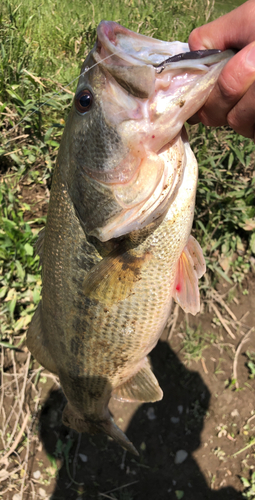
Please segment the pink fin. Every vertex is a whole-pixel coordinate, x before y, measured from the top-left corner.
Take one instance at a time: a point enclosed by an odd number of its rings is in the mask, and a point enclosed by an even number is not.
[[[198,279],[206,272],[206,266],[201,247],[194,237],[190,236],[178,262],[176,276],[173,291],[173,297],[185,312],[195,315],[200,311],[200,300],[198,284]]]

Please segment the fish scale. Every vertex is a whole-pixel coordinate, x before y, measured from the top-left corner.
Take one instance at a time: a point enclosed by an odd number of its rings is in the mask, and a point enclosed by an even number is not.
[[[214,54],[197,61],[196,56],[178,57],[178,53],[188,53],[186,44],[163,42],[136,34],[114,23],[105,21],[99,25],[97,42],[84,63],[73,105],[63,135],[53,178],[46,229],[39,238],[38,247],[42,261],[42,298],[28,329],[27,344],[32,353],[42,365],[59,376],[61,385],[68,401],[63,413],[63,422],[79,432],[105,432],[130,452],[137,454],[136,449],[114,422],[108,408],[111,395],[121,401],[153,402],[162,399],[163,393],[153,373],[147,356],[160,337],[170,313],[172,298],[176,300],[186,312],[197,313],[200,307],[198,281],[205,271],[205,263],[200,246],[190,234],[193,220],[198,167],[182,125],[205,101],[220,70],[231,56],[231,52]],[[156,71],[160,61],[162,69]]]

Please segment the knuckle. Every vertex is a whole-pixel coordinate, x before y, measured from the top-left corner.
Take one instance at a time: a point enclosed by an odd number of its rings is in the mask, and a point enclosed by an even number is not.
[[[206,126],[222,126],[226,124],[227,122],[226,117],[221,114],[217,113],[216,116],[213,112],[212,109],[206,110],[207,109],[202,109],[200,116],[201,122]]]
[[[238,130],[236,129],[240,129],[240,124],[241,126],[240,120],[237,115],[236,111],[234,109],[230,112],[228,113],[227,118],[227,122],[230,127],[236,131]]]
[[[201,45],[203,41],[201,36],[201,28],[196,28],[190,33],[188,41],[191,49],[192,50],[196,50],[197,48],[201,48]]]
[[[209,118],[207,114],[204,112],[202,113],[201,114],[201,122],[206,126],[212,126],[214,125],[214,121],[212,117]]]
[[[229,126],[239,134],[249,138],[253,138],[254,136],[254,120],[250,120],[246,118],[242,118],[242,115],[240,114],[238,109],[234,108],[229,113],[227,117],[227,121]]]
[[[226,76],[222,73],[218,81],[218,86],[223,99],[227,102],[231,102],[234,101],[239,98],[239,91],[237,87],[237,83],[233,76],[231,78],[231,75]]]

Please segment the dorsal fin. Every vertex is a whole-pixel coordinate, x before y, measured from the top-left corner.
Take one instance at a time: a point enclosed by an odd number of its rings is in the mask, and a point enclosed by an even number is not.
[[[45,232],[45,227],[39,231],[37,240],[34,246],[36,254],[39,255],[40,259],[40,265],[42,264],[43,256],[43,248]]]

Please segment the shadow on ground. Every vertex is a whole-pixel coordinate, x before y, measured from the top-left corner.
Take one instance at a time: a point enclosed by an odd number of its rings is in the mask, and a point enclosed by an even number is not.
[[[80,435],[61,424],[61,414],[66,402],[61,391],[52,391],[42,410],[40,420],[40,429],[41,439],[48,454],[61,457],[61,464],[56,481],[55,489],[50,500],[72,500],[114,498],[121,500],[163,500],[167,499],[202,500],[241,500],[241,493],[232,488],[225,488],[215,491],[209,487],[192,454],[200,445],[200,437],[210,400],[210,392],[197,372],[189,371],[178,359],[167,343],[160,341],[151,354],[153,370],[164,392],[164,397],[161,402],[139,406],[126,430],[126,434],[140,452],[140,457],[135,457],[125,452],[116,444],[103,435],[92,437],[85,434]],[[176,454],[180,449],[188,453],[187,458],[180,464],[175,464]],[[124,413],[121,407],[118,413],[122,411],[124,420]]]

